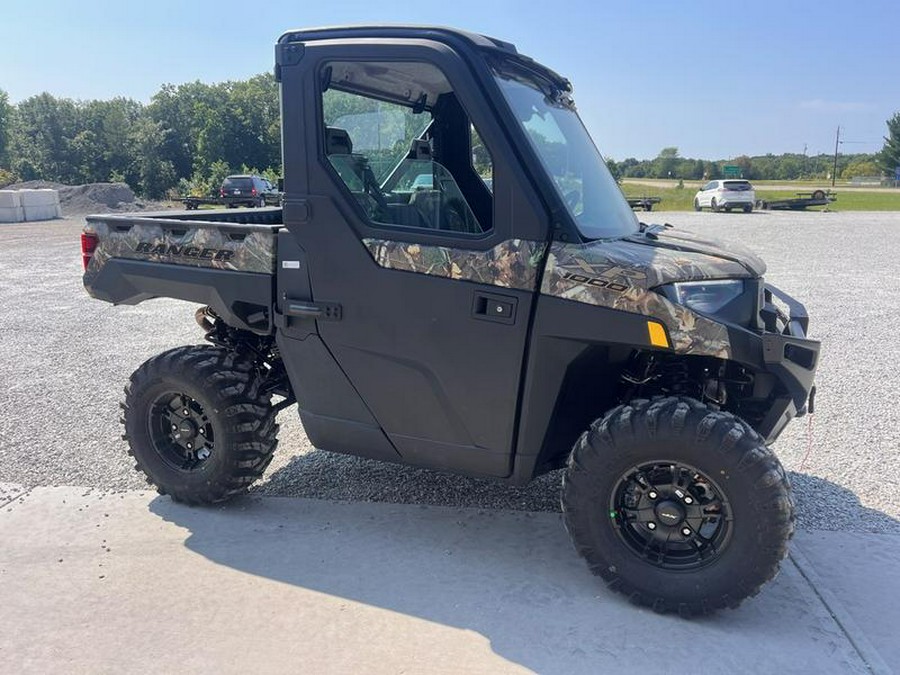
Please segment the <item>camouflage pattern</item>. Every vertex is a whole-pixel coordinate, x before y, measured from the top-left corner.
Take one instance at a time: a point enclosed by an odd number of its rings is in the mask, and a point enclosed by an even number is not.
[[[766,263],[750,249],[736,242],[704,238],[691,232],[679,229],[665,229],[657,233],[658,240],[661,245],[688,249],[693,252],[704,253],[718,258],[725,257],[741,261],[741,265],[750,270],[757,277],[764,275],[766,268]]]
[[[753,276],[741,263],[697,252],[678,250],[621,240],[583,244],[554,243],[551,247],[541,289],[543,294],[648,316],[659,320],[666,326],[674,350],[681,353],[708,355],[730,359],[731,348],[726,327],[669,300],[651,289],[660,285],[678,281],[747,278]]]
[[[248,272],[273,274],[276,266],[275,235],[271,228],[248,229],[248,226],[235,226],[218,223],[201,223],[194,221],[153,222],[146,219],[142,221],[89,218],[84,230],[98,235],[99,242],[85,274],[87,283],[97,275],[106,261],[112,258],[119,258]],[[116,231],[116,222],[132,225],[127,231]],[[229,239],[230,231],[245,234],[242,240]],[[171,229],[184,230],[183,234],[175,235]]]
[[[546,243],[518,239],[506,240],[489,250],[481,251],[376,239],[363,239],[364,244],[378,265],[385,268],[412,272],[524,290],[535,290],[537,282],[537,272],[546,248]]]

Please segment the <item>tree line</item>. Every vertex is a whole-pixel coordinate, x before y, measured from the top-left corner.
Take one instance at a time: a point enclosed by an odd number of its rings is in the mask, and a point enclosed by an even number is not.
[[[834,167],[834,156],[825,154],[810,156],[798,153],[770,154],[750,157],[745,155],[723,160],[706,160],[681,157],[676,146],[663,149],[656,158],[645,160],[630,158],[619,161],[607,159],[608,165],[615,178],[667,178],[683,180],[711,180],[724,178],[725,166],[736,166],[742,178],[760,180],[828,179]],[[839,154],[837,160],[837,176],[846,180],[857,176],[894,176],[894,168],[887,168],[892,159],[883,152],[872,154]],[[897,114],[898,130],[900,132],[900,114]],[[900,133],[897,134],[898,146],[900,148]],[[886,149],[891,141],[886,138]]]
[[[124,181],[145,198],[162,198],[172,191],[208,194],[230,173],[245,171],[275,177],[281,173],[278,87],[271,74],[262,74],[243,81],[232,81],[209,85],[200,82],[162,86],[146,105],[128,98],[78,101],[43,93],[11,105],[5,92],[0,89],[0,184],[38,179],[69,184],[112,181]]]
[[[209,84],[195,82],[178,85],[164,84],[147,104],[121,97],[108,100],[74,100],[43,93],[11,105],[6,93],[0,89],[0,187],[21,180],[45,180],[69,184],[111,181],[124,181],[145,198],[159,198],[176,193],[209,194],[229,172],[255,172],[273,179],[280,174],[280,116],[277,84],[268,72],[246,80]],[[833,155],[810,156],[794,153],[742,156],[716,161],[681,157],[677,147],[667,147],[655,159],[606,160],[616,178],[669,178],[687,180],[721,179],[726,165],[738,166],[743,178],[766,180],[824,179],[832,171]],[[885,175],[892,177],[900,161],[900,112],[887,121],[888,132],[882,152],[873,154],[839,154],[837,175],[843,177]],[[329,103],[331,114],[361,112],[350,98],[339,97]]]

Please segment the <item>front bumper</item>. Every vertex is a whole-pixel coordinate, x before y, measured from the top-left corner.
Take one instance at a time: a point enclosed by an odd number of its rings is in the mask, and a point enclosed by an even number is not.
[[[729,328],[734,360],[748,366],[757,372],[773,376],[780,386],[776,388],[765,415],[755,428],[766,440],[767,444],[775,441],[791,419],[806,413],[808,402],[815,389],[814,383],[821,345],[819,341],[806,338],[809,318],[804,306],[789,295],[769,284],[764,285],[764,305],[760,313],[765,329],[760,333],[737,328]]]

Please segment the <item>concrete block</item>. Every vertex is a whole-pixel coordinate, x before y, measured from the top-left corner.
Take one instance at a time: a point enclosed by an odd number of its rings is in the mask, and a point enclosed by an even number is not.
[[[0,223],[15,223],[22,222],[24,219],[23,209],[19,206],[10,207],[4,206],[0,206]]]
[[[37,221],[57,219],[61,217],[60,208],[58,204],[54,205],[38,205],[37,206],[27,205],[23,206],[24,216],[24,221]]]
[[[21,204],[18,191],[10,190],[0,190],[0,208],[17,208],[21,206]]]
[[[20,202],[23,207],[36,206],[48,206],[59,205],[59,194],[57,190],[49,189],[26,189],[19,191]]]

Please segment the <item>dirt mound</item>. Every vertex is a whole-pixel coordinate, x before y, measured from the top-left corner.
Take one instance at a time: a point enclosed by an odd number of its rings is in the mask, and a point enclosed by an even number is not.
[[[143,210],[154,210],[165,207],[160,203],[139,201],[129,186],[124,183],[94,183],[72,186],[46,181],[29,181],[10,186],[6,189],[35,189],[48,188],[58,190],[63,215],[81,215],[111,212],[129,212]]]

